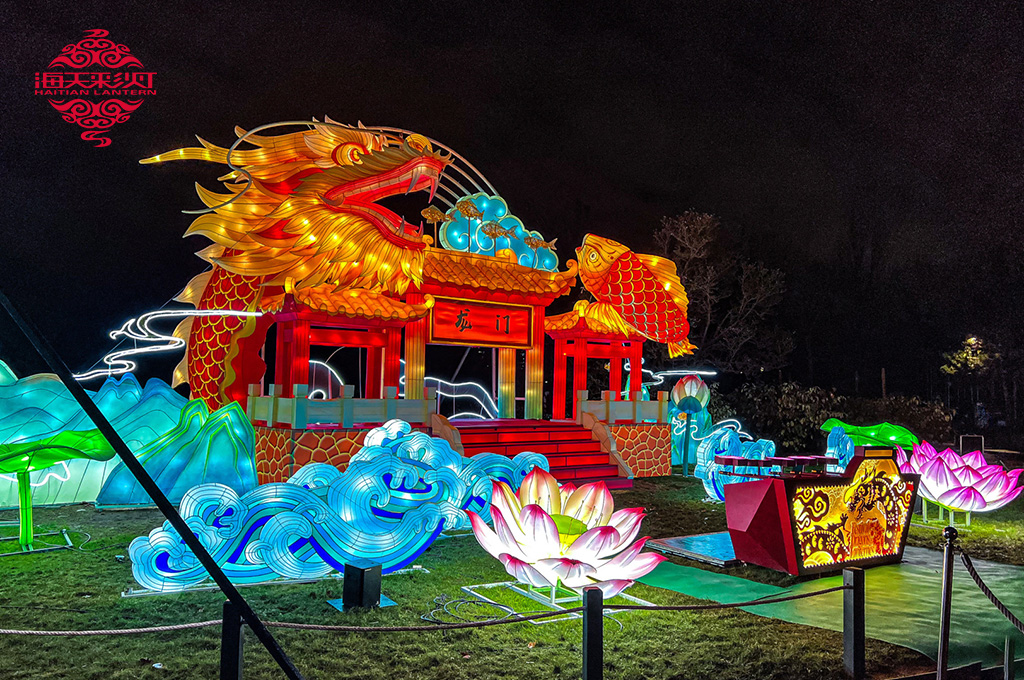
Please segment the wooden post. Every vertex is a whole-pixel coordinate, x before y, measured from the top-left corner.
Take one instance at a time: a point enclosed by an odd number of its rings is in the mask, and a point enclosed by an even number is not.
[[[242,628],[243,622],[237,607],[230,601],[225,601],[223,607],[221,656],[220,669],[220,680],[242,680],[243,672],[244,637]]]
[[[862,680],[865,676],[865,572],[859,568],[845,568],[843,572],[843,583],[848,589],[843,591],[843,638],[844,644],[843,657],[844,673],[853,680]]]
[[[603,594],[600,588],[593,586],[586,586],[583,592],[583,652],[582,675],[583,680],[603,680]]]
[[[565,418],[566,401],[567,395],[566,390],[567,354],[567,344],[564,338],[555,339],[554,359],[552,419],[560,420]]]

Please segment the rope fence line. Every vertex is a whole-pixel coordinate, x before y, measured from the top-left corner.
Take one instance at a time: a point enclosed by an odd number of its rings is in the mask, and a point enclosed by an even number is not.
[[[140,628],[95,630],[61,631],[22,630],[12,629],[0,629],[0,635],[44,636],[65,637],[99,636],[108,635],[126,635],[155,633],[220,626],[223,622],[219,619],[207,621]]]
[[[266,621],[265,625],[271,628],[358,633],[401,632],[424,632],[477,628],[525,622],[584,612],[583,606],[573,608],[523,616],[512,616],[496,620],[412,626],[355,626],[329,625]],[[734,603],[722,603],[687,605],[606,605],[604,611],[642,610],[649,611],[698,611],[718,609],[731,609],[752,606],[772,604],[812,597],[852,589],[847,585],[782,597]],[[73,631],[53,631],[0,629],[0,635],[67,637],[144,634],[203,628],[222,625],[221,619],[200,622],[140,628]]]
[[[963,563],[974,582],[989,600],[1017,630],[1024,634],[1024,623],[1013,614],[998,598],[985,583],[975,568],[971,559],[965,550],[961,546],[959,552]]]

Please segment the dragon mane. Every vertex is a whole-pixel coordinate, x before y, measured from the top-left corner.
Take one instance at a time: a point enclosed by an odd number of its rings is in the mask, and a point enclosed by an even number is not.
[[[200,234],[214,241],[197,255],[230,273],[263,278],[263,286],[322,287],[335,290],[359,288],[392,295],[402,295],[411,282],[421,282],[426,241],[419,232],[410,232],[404,223],[393,231],[383,230],[367,218],[367,207],[330,201],[340,188],[357,182],[361,185],[410,161],[426,157],[448,162],[434,153],[428,140],[420,135],[398,136],[359,127],[342,126],[327,118],[324,124],[311,122],[311,130],[268,136],[249,134],[236,126],[236,134],[254,147],[230,151],[232,171],[219,178],[228,193],[219,195],[196,184],[198,196],[211,209],[194,220],[184,235]],[[145,159],[141,163],[156,163],[173,160],[200,160],[229,164],[229,150],[198,138],[202,146],[179,149]],[[198,302],[197,286],[205,287],[205,279],[196,278],[185,297]]]

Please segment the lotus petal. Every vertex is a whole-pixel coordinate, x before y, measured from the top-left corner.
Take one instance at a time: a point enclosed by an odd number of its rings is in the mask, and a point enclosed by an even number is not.
[[[937,501],[938,497],[949,490],[959,488],[960,484],[946,462],[941,458],[937,457],[924,464],[920,470],[922,486],[922,493],[931,500]]]
[[[494,527],[497,537],[505,547],[505,551],[520,559],[527,559],[526,552],[524,549],[525,535],[517,524],[513,527],[506,520],[502,511],[497,508],[492,506],[491,511]]]
[[[544,576],[544,574],[532,565],[509,554],[504,553],[498,556],[498,558],[506,569],[506,571],[518,581],[529,584],[535,587],[548,587],[554,586],[558,585]]]
[[[955,511],[964,511],[971,512],[985,509],[987,504],[985,498],[976,489],[969,487],[951,489],[939,496],[936,502],[949,509]]]
[[[614,549],[615,553],[620,550],[634,540],[639,531],[642,520],[646,515],[643,508],[628,508],[617,511],[613,513],[609,521],[609,525],[615,527],[620,535],[620,542]]]
[[[913,456],[916,458],[921,458],[923,462],[935,457],[938,455],[934,447],[926,441],[922,441],[921,443],[913,446]]]
[[[520,514],[520,522],[524,531],[523,550],[530,556],[536,558],[561,555],[559,534],[555,523],[551,516],[537,504],[525,505]]]
[[[606,486],[602,481],[583,485],[574,491],[569,497],[563,509],[562,514],[572,517],[586,524],[588,528],[609,523],[614,506],[614,500]]]
[[[590,578],[596,571],[593,566],[584,562],[566,557],[537,560],[537,565],[551,571],[562,583],[571,588],[575,588],[590,584]]]
[[[637,579],[649,573],[662,562],[668,559],[663,555],[647,552],[638,555],[624,564],[616,565],[610,562],[597,570],[596,577],[602,579]]]
[[[979,451],[973,451],[963,456],[963,461],[968,465],[976,469],[986,466],[987,464],[983,454]]]
[[[510,548],[503,543],[497,535],[486,523],[479,515],[472,511],[465,511],[469,517],[474,535],[484,550],[496,558],[500,559],[500,555],[508,552]]]
[[[499,509],[508,523],[515,526],[521,532],[522,528],[519,522],[519,516],[522,510],[522,506],[518,498],[508,485],[503,482],[495,481],[492,488],[492,508]]]
[[[633,585],[634,581],[621,579],[615,579],[596,582],[591,584],[601,589],[605,600],[608,600],[618,595],[629,586]]]
[[[902,472],[909,472],[910,464],[903,447],[896,446],[896,461],[899,467]]]
[[[518,499],[523,506],[534,504],[540,506],[547,514],[562,514],[561,498],[557,481],[549,472],[535,466],[523,481],[518,491]]]
[[[1013,486],[1013,481],[1007,474],[999,472],[984,478],[972,486],[989,502],[1001,498],[1012,490]]]
[[[641,551],[649,537],[643,537],[635,542],[628,548],[609,560],[600,565],[598,571],[598,576],[603,579],[614,578],[631,563],[640,556]],[[654,566],[665,559],[664,557],[653,553],[649,553],[658,559]]]
[[[570,482],[560,485],[559,490],[561,502],[561,507],[565,508],[566,503],[571,494],[576,491],[576,486]]]
[[[606,525],[590,529],[576,539],[565,552],[565,556],[574,559],[589,562],[594,559],[599,559],[614,553],[622,542],[619,531],[615,527]]]
[[[953,468],[952,471],[961,486],[972,486],[982,481],[983,477],[978,472],[968,465],[957,468]]]
[[[1019,487],[996,499],[988,500],[984,510],[989,511],[995,510],[1004,506],[1011,502],[1019,496],[1024,491],[1024,487]]]

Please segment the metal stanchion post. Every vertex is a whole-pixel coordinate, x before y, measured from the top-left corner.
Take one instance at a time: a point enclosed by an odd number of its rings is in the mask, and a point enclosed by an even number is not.
[[[589,586],[584,588],[583,595],[583,653],[582,676],[583,680],[603,680],[603,592],[597,586]]]
[[[943,531],[944,547],[941,600],[940,625],[937,662],[937,680],[948,680],[948,661],[952,589],[953,583],[954,549],[955,542],[958,536],[958,532],[953,526],[948,526]]]
[[[242,680],[243,674],[243,653],[244,639],[242,626],[243,622],[239,609],[228,599],[223,606],[222,636],[221,659],[220,680]]]
[[[844,673],[853,680],[862,680],[865,676],[865,572],[859,568],[845,568],[843,572],[843,583],[848,589],[843,592],[843,638],[844,644],[843,657]]]
[[[1004,661],[1003,676],[1004,680],[1014,680],[1015,672],[1015,643],[1014,638],[1008,635],[1005,639],[1004,654]]]

